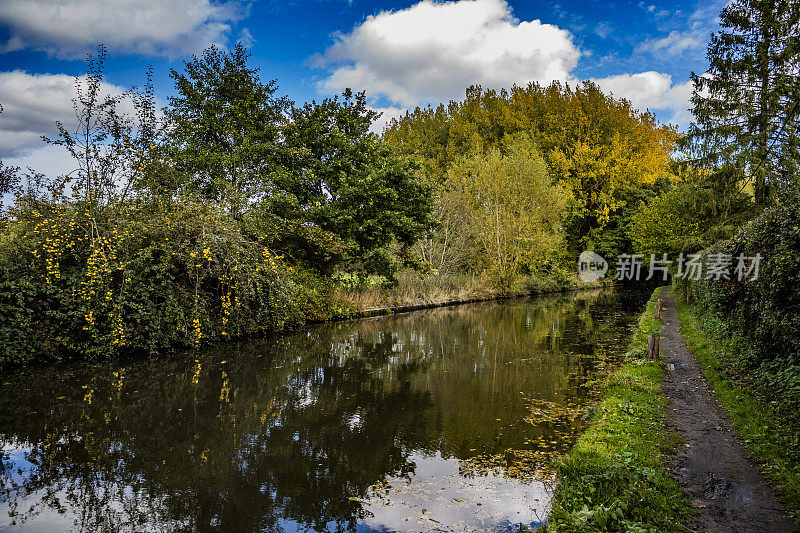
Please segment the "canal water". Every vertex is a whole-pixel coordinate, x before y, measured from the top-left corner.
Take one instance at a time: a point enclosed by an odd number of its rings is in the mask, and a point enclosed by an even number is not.
[[[553,488],[553,460],[567,451],[587,424],[592,403],[597,401],[597,382],[618,364],[649,292],[620,290],[589,292],[450,307],[386,317],[321,325],[265,340],[235,343],[167,358],[141,359],[91,367],[63,365],[33,368],[2,377],[0,408],[0,531],[328,531],[369,532],[400,531],[516,531],[521,524],[534,529],[545,520]]]

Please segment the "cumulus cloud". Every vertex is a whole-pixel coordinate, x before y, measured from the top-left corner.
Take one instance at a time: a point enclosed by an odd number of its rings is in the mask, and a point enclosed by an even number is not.
[[[226,42],[232,23],[240,19],[245,11],[241,4],[234,1],[222,4],[206,0],[116,0],[112,3],[105,0],[3,0],[0,12],[0,24],[10,30],[11,36],[7,42],[0,45],[0,53],[26,48],[44,50],[63,57],[81,55],[103,41],[114,51],[173,56],[197,51],[211,44]]]
[[[691,121],[692,116],[689,110],[693,86],[691,80],[684,83],[673,84],[672,76],[654,71],[648,71],[640,73],[616,75],[593,80],[605,91],[612,93],[615,97],[628,99],[634,107],[643,111],[648,110],[668,111],[671,115],[669,122],[685,128]]]
[[[406,113],[406,109],[399,107],[389,106],[391,107],[371,107],[371,109],[382,114],[377,120],[373,122],[370,129],[374,132],[379,134],[382,133],[385,128],[393,118],[400,118]]]
[[[424,0],[409,8],[397,11],[386,11],[369,17],[349,33],[336,35],[334,44],[315,59],[316,66],[330,68],[330,74],[318,84],[321,91],[337,92],[346,87],[367,91],[371,95],[384,97],[394,105],[413,106],[423,103],[445,101],[463,96],[464,89],[473,83],[496,88],[535,81],[547,84],[554,80],[570,81],[570,71],[576,66],[580,53],[568,31],[538,21],[518,21],[505,0],[463,0],[442,3]]]
[[[692,49],[699,48],[704,45],[704,41],[699,38],[696,33],[671,31],[668,35],[662,38],[645,40],[638,46],[639,50],[654,53],[661,53],[665,52],[673,56],[678,56],[687,50]]]
[[[53,136],[58,132],[53,122],[60,121],[69,129],[76,124],[75,112],[73,108],[72,99],[75,95],[75,78],[64,74],[32,74],[19,70],[8,72],[0,72],[0,103],[3,107],[3,112],[0,116],[0,158],[5,160],[22,156],[34,149],[42,147],[41,135]],[[117,95],[125,91],[122,87],[104,83],[101,87],[102,93]],[[124,106],[119,111],[130,112]]]

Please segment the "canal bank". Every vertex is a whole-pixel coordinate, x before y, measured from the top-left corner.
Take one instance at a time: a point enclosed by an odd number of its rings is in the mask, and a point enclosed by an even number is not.
[[[460,297],[443,297],[417,300],[391,305],[385,305],[373,306],[346,312],[333,316],[329,321],[336,321],[383,316],[391,315],[441,307],[449,307],[466,304],[506,300],[517,298],[540,296],[557,294],[588,290],[596,290],[614,287],[614,281],[604,279],[586,282],[575,276],[567,281],[557,282],[531,283],[524,289],[500,293],[493,292],[464,298]],[[318,321],[310,320],[309,323],[316,323],[325,322],[325,320]]]
[[[704,329],[695,311],[683,303],[676,306],[668,288],[659,288],[654,292],[642,313],[624,364],[608,378],[603,399],[596,407],[592,425],[585,431],[560,465],[558,481],[546,532],[621,531],[709,531],[792,532],[798,529],[787,509],[796,510],[799,472],[793,459],[797,435],[779,419],[773,408],[731,376],[737,374],[724,362],[731,343]],[[647,337],[651,334],[661,335],[661,355],[657,361],[649,359]],[[661,319],[654,319],[654,306],[662,299]]]
[[[655,531],[662,532],[683,531],[682,523],[687,520],[691,512],[683,491],[665,467],[668,454],[676,450],[679,443],[667,427],[664,415],[668,400],[662,393],[661,384],[666,372],[663,362],[647,358],[648,335],[660,333],[664,321],[654,319],[653,309],[665,289],[657,288],[641,314],[623,364],[607,380],[603,399],[594,410],[592,423],[559,466],[557,486],[546,531],[550,532],[601,531]]]

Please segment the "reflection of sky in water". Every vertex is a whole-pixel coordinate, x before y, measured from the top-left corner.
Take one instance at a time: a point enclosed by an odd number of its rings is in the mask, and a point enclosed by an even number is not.
[[[24,531],[26,533],[50,533],[62,531],[79,531],[87,529],[79,526],[82,517],[72,507],[65,505],[70,498],[65,490],[54,490],[50,489],[31,492],[15,507],[11,504],[12,500],[0,496],[0,532]],[[33,448],[30,444],[16,446],[6,443],[0,450],[3,466],[3,472],[8,475],[5,479],[20,483],[26,478],[37,474],[37,465],[27,460]],[[131,488],[112,483],[107,486],[110,495],[125,495],[118,497],[111,497],[104,507],[108,516],[123,515],[127,512],[122,501],[130,501],[134,495]],[[167,520],[162,517],[151,516],[152,523],[143,522],[139,524],[138,531],[174,531],[186,528],[186,525]],[[12,514],[21,513],[27,515],[25,519],[12,524]],[[43,501],[60,502],[58,506],[42,505]],[[148,506],[151,510],[156,502],[150,501]]]
[[[545,517],[549,501],[548,484],[537,479],[528,484],[523,469],[544,474],[542,461],[564,451],[586,422],[571,416],[573,406],[592,399],[583,384],[595,380],[606,363],[605,354],[623,352],[639,300],[583,294],[449,308],[380,319],[325,325],[271,339],[228,345],[172,358],[151,359],[87,368],[82,366],[37,368],[10,378],[0,397],[0,440],[3,463],[0,480],[0,531],[156,531],[193,530],[294,532],[319,530],[373,533],[383,531],[514,531],[518,524],[537,526]],[[20,513],[15,526],[9,511]],[[502,476],[505,469],[520,480]]]
[[[458,460],[442,458],[440,454],[426,456],[415,453],[410,458],[417,465],[416,473],[408,479],[391,479],[386,487],[368,500],[366,507],[372,516],[363,521],[360,531],[501,531],[519,524],[535,525],[546,516],[550,495],[542,483],[536,482],[529,484],[492,474],[484,476],[466,477],[460,475]]]
[[[547,514],[552,489],[541,482],[525,483],[494,474],[465,476],[460,473],[459,462],[455,459],[445,459],[438,452],[434,455],[412,452],[408,459],[416,465],[415,471],[406,478],[391,478],[362,503],[368,511],[368,517],[357,524],[357,533],[399,531],[495,532],[516,531],[519,524],[537,527]],[[23,524],[0,524],[0,531],[48,532],[65,530],[80,522],[78,514],[73,512],[60,512],[46,506],[40,506]],[[16,447],[6,444],[2,449],[4,466],[13,470],[18,482],[26,475],[35,474],[36,466],[26,459],[31,448]],[[279,520],[279,531],[290,533],[310,531],[292,520]],[[41,501],[46,495],[45,491],[35,491],[25,499],[30,502]],[[12,507],[4,500],[0,505],[0,517],[8,517]],[[107,511],[112,514],[123,510],[120,504],[112,500]],[[167,531],[176,526],[162,523],[151,524],[155,530]],[[60,491],[47,497],[66,500],[66,492]],[[131,489],[115,487],[129,495]],[[336,531],[336,524],[329,524],[329,531]],[[18,511],[27,512],[24,503]],[[213,517],[210,525],[216,525]]]

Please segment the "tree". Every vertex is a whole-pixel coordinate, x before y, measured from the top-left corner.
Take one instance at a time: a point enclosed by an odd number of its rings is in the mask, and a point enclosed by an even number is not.
[[[319,270],[329,271],[337,265],[352,271],[377,272],[391,276],[398,266],[389,248],[395,245],[400,247],[400,256],[429,227],[432,204],[430,189],[414,175],[414,165],[368,130],[378,114],[367,107],[364,93],[353,94],[348,88],[341,96],[291,109],[290,119],[282,130],[283,137],[281,171],[276,177],[273,194],[262,203],[262,208],[277,220],[277,225],[284,228],[281,246]]]
[[[500,288],[507,289],[523,268],[531,272],[556,261],[563,252],[563,235],[558,230],[564,210],[570,197],[569,193],[559,186],[553,184],[544,160],[529,137],[524,134],[504,138],[503,149],[491,148],[486,152],[464,157],[451,166],[447,184],[450,201],[460,206],[457,210],[466,214],[467,227],[463,229],[470,232],[477,248],[476,255],[491,274]]]
[[[800,90],[800,4],[792,0],[734,0],[723,9],[720,16],[721,30],[711,36],[707,50],[710,66],[706,74],[692,74],[694,89],[692,100],[695,123],[690,128],[686,146],[695,160],[722,172],[720,176],[732,176],[731,167],[742,172],[745,179],[752,182],[756,204],[765,206],[769,201],[771,187],[782,188],[795,177],[798,167],[798,138]]]
[[[259,197],[270,193],[274,174],[277,169],[280,131],[291,103],[287,98],[274,96],[277,91],[276,80],[264,83],[259,79],[259,69],[247,66],[250,54],[240,42],[229,53],[212,46],[183,64],[185,73],[170,70],[177,94],[169,100],[171,106],[166,113],[169,124],[167,146],[171,162],[185,180],[179,186],[207,201],[224,204],[237,218],[248,204]]]
[[[76,121],[72,128],[61,122],[55,122],[59,133],[55,138],[42,137],[49,144],[65,147],[78,167],[64,176],[51,180],[50,193],[61,194],[70,189],[74,198],[87,202],[90,207],[107,205],[124,200],[141,185],[156,137],[157,129],[154,92],[152,82],[152,70],[148,69],[145,86],[140,92],[135,86],[121,94],[109,94],[104,85],[104,65],[107,53],[105,46],[100,44],[96,55],[87,56],[87,72],[85,76],[75,76],[75,96],[72,100]],[[135,118],[118,110],[127,100],[137,113]]]
[[[507,91],[484,90],[478,86],[468,88],[463,102],[452,102],[446,107],[419,109],[391,122],[383,137],[403,152],[421,160],[428,179],[434,183],[443,181],[448,169],[461,156],[500,147],[506,136],[523,132],[530,136],[547,163],[551,177],[573,193],[575,200],[565,220],[567,240],[570,248],[575,254],[598,243],[609,225],[614,225],[622,213],[631,190],[652,185],[661,178],[675,179],[670,168],[671,157],[678,137],[676,129],[660,124],[652,113],[636,111],[629,102],[603,93],[597,85],[589,81],[574,87],[556,82],[546,87],[533,83],[523,87],[516,86]],[[630,250],[614,250],[620,253]]]

